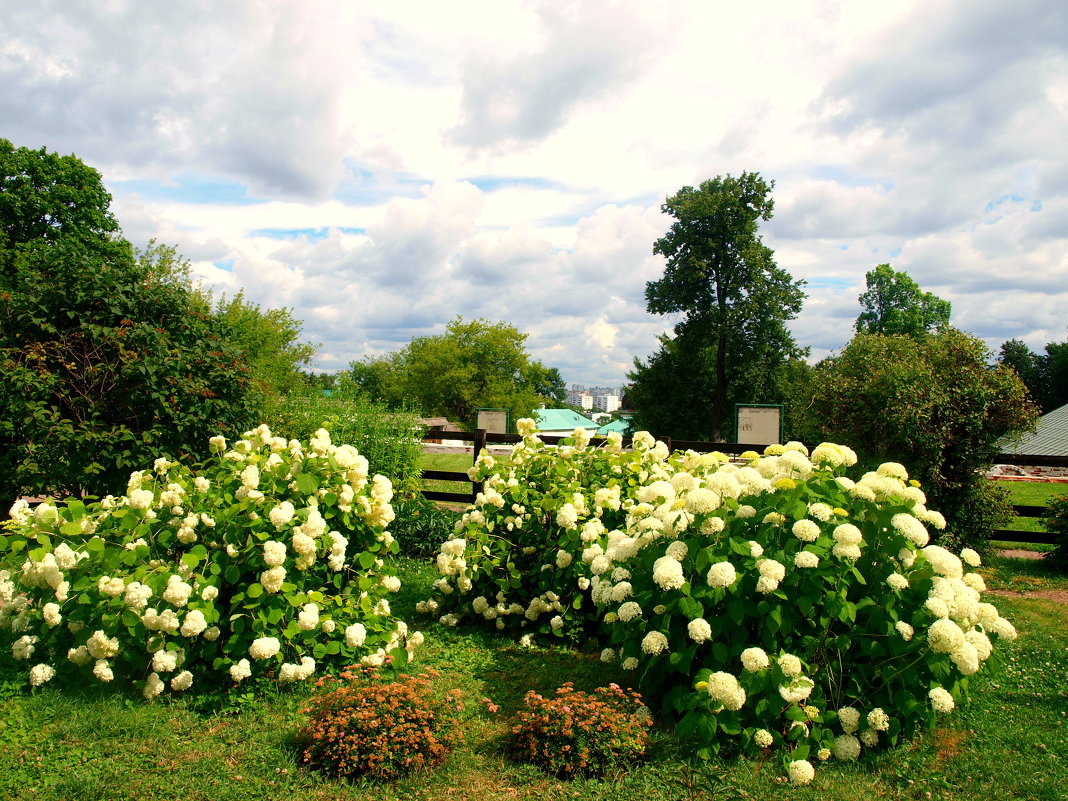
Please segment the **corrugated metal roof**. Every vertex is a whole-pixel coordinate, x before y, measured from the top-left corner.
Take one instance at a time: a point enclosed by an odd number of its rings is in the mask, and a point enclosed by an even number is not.
[[[1067,404],[1042,416],[1039,420],[1036,432],[1032,434],[1026,434],[1018,439],[1006,440],[1002,441],[1002,450],[1006,453],[1051,456],[1068,456],[1068,404]]]
[[[603,436],[612,431],[617,431],[625,436],[630,432],[632,425],[628,420],[616,419],[598,428],[596,432],[598,436]]]
[[[579,428],[596,430],[598,427],[596,423],[569,409],[537,409],[535,413],[539,431],[569,431]]]

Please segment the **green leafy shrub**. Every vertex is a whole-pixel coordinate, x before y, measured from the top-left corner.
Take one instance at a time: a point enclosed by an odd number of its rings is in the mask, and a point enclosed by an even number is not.
[[[906,464],[948,520],[944,543],[955,546],[966,545],[981,552],[986,549],[990,531],[992,501],[982,473],[991,466],[1004,437],[1030,429],[1036,421],[1039,410],[1028,399],[1026,387],[1012,368],[1001,364],[991,368],[992,355],[981,339],[951,328],[936,335],[906,336],[902,335],[858,334],[841,353],[822,362],[816,371],[807,417],[806,438],[863,444],[862,458]]]
[[[410,412],[392,412],[381,404],[358,398],[338,398],[313,394],[279,397],[270,401],[265,419],[272,428],[290,438],[305,439],[319,428],[327,429],[336,443],[353,445],[368,460],[370,472],[389,477],[399,497],[408,498],[416,494],[420,488],[423,427],[419,418]]]
[[[434,682],[438,674],[430,669],[415,677],[402,674],[391,680],[386,680],[375,666],[355,666],[341,674],[341,679],[321,681],[321,685],[336,685],[334,689],[316,697],[303,712],[311,718],[297,734],[300,762],[328,773],[348,777],[367,777],[380,780],[394,780],[416,770],[425,770],[441,764],[463,736],[459,718],[463,708],[458,689],[439,695]]]
[[[1042,519],[1047,531],[1056,536],[1055,548],[1044,556],[1044,560],[1061,570],[1068,570],[1068,494],[1049,500],[1046,516]]]
[[[401,584],[382,558],[398,549],[386,527],[393,518],[390,481],[382,476],[367,477],[367,461],[350,446],[333,446],[326,431],[319,431],[306,446],[274,436],[264,425],[227,447],[223,437],[212,438],[213,457],[195,469],[160,457],[152,470],[131,474],[125,495],[96,502],[42,503],[32,510],[21,500],[10,511],[18,527],[0,538],[0,648],[28,666],[31,684],[119,680],[137,685],[147,698],[204,684],[238,682],[255,675],[270,674],[286,682],[308,679],[322,663],[381,662],[389,655],[403,662],[423,637],[391,616],[387,596]]]
[[[899,463],[886,463],[855,481],[844,474],[857,458],[850,449],[825,442],[809,454],[799,443],[769,447],[767,455],[743,454],[746,464],[730,464],[722,454],[673,453],[641,431],[628,452],[613,437],[604,448],[592,448],[579,430],[558,449],[545,448],[533,434],[531,421],[520,421],[526,436],[500,473],[491,457],[481,456],[475,470],[485,489],[440,550],[434,594],[416,608],[451,626],[464,619],[532,635],[564,637],[603,647],[601,658],[634,673],[640,690],[680,723],[680,733],[707,755],[722,749],[783,747],[791,762],[807,762],[809,756],[855,758],[862,749],[893,744],[955,705],[1000,638],[1015,638],[1015,628],[981,597],[980,555],[968,548],[959,556],[929,543],[930,531],[946,524]],[[802,766],[790,772],[802,781],[809,770]]]
[[[518,722],[512,729],[511,753],[517,760],[533,764],[559,777],[602,776],[613,769],[634,764],[644,758],[649,746],[648,728],[652,725],[652,719],[639,694],[625,691],[615,684],[599,688],[591,694],[576,690],[570,682],[557,689],[554,697],[548,699],[533,691],[528,692],[525,698],[525,709],[518,714]]]
[[[393,504],[396,515],[391,531],[396,540],[402,554],[414,557],[422,557],[433,556],[438,551],[440,544],[450,536],[458,518],[458,513],[441,507],[418,493],[411,497],[395,500]]]

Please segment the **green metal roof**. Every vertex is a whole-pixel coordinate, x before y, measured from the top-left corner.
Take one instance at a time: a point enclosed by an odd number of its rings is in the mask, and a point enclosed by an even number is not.
[[[597,424],[574,411],[569,409],[537,409],[535,413],[539,431],[569,431],[579,428],[594,430],[598,428]]]
[[[1068,456],[1068,404],[1067,404],[1042,416],[1039,420],[1036,432],[1032,434],[1026,434],[1018,439],[1007,439],[1002,441],[1002,452],[1017,454],[1052,456]]]
[[[616,419],[604,425],[597,429],[597,436],[604,436],[610,432],[615,431],[625,436],[631,433],[633,427],[631,421],[620,419]]]

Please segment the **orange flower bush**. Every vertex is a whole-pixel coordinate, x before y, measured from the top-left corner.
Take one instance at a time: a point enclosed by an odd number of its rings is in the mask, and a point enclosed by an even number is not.
[[[531,690],[525,698],[526,710],[519,713],[519,723],[513,727],[512,754],[518,760],[531,763],[560,777],[601,776],[616,766],[630,764],[643,758],[649,746],[648,728],[652,725],[652,719],[639,694],[625,691],[615,684],[596,689],[592,694],[576,690],[570,682],[557,689],[555,697],[547,699]]]
[[[302,711],[310,716],[310,722],[298,732],[297,743],[300,762],[338,776],[393,780],[416,770],[425,770],[441,764],[462,737],[460,717],[463,707],[458,689],[439,696],[432,684],[439,674],[429,669],[417,676],[401,674],[387,681],[375,666],[362,665],[349,668],[337,679],[321,679],[320,686],[337,685],[334,689],[317,697]]]

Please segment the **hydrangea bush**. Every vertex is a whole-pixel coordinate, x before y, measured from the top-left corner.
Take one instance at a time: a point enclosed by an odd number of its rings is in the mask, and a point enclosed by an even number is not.
[[[130,477],[126,495],[94,501],[43,502],[33,509],[21,500],[12,508],[10,525],[0,538],[0,647],[27,666],[31,684],[121,681],[136,684],[149,699],[165,691],[180,692],[203,684],[237,682],[268,672],[287,682],[310,678],[322,662],[379,664],[389,655],[402,663],[423,638],[391,615],[388,596],[401,585],[382,557],[398,548],[386,528],[393,518],[391,482],[381,476],[368,477],[366,460],[350,445],[334,446],[322,429],[306,445],[276,437],[263,425],[229,446],[222,437],[211,438],[212,457],[196,469],[164,459]]]
[[[503,468],[483,454],[471,473],[485,488],[440,550],[434,595],[418,607],[449,626],[469,617],[500,629],[600,643],[602,659],[632,672],[640,688],[680,719],[681,733],[696,738],[706,755],[726,745],[758,751],[779,746],[794,782],[811,780],[813,759],[855,759],[864,749],[893,744],[938,713],[951,711],[1000,638],[1014,639],[1016,630],[980,595],[985,589],[976,552],[965,549],[960,557],[930,542],[930,530],[946,526],[901,464],[888,463],[854,481],[844,474],[857,460],[851,449],[825,442],[810,453],[798,443],[770,447],[764,456],[748,451],[737,465],[722,454],[673,453],[644,432],[635,436],[632,450],[623,451],[619,437],[596,449],[579,430],[558,449],[542,445],[529,421],[519,421],[524,438]]]

